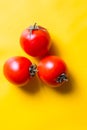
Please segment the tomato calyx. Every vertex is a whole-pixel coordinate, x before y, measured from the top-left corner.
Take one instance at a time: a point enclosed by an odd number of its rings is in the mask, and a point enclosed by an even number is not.
[[[30,35],[31,35],[33,30],[39,30],[40,29],[39,25],[38,27],[36,22],[32,27],[32,25],[28,28],[30,31]]]
[[[29,67],[29,72],[31,77],[34,77],[37,72],[38,72],[36,64],[34,64]]]
[[[36,30],[40,29],[39,26],[38,27],[36,22],[32,27],[32,25],[28,28],[31,30]]]
[[[65,81],[68,81],[68,79],[65,73],[62,73],[56,80],[57,83],[61,83]]]

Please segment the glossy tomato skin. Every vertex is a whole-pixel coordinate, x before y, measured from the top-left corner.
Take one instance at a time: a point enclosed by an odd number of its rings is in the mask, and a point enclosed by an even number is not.
[[[29,68],[32,64],[31,61],[24,57],[16,56],[17,57],[13,57],[9,59],[5,62],[3,70],[4,72],[5,77],[11,82],[15,84],[20,85],[25,84],[28,80],[29,82],[30,77]]]
[[[20,38],[20,42],[21,46],[25,52],[31,56],[36,57],[41,57],[45,55],[48,51],[51,45],[51,40],[50,36],[48,32],[45,28],[38,26],[39,29],[33,29],[32,31],[28,28],[25,30],[23,32]]]
[[[63,60],[56,56],[48,56],[44,58],[43,58],[38,65],[38,75],[41,80],[46,83],[54,86],[59,86],[63,83],[60,83],[56,82],[56,80],[60,75],[64,73],[67,74],[67,68],[65,62]]]

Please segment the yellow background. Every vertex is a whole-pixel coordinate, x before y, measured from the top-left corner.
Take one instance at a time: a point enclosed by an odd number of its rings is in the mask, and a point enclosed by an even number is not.
[[[87,0],[0,0],[0,130],[81,130],[87,130]],[[36,21],[38,24],[47,28],[52,38],[53,44],[50,53],[57,55],[63,58],[67,64],[70,75],[69,82],[64,85],[63,87],[56,89],[49,88],[38,79],[34,78],[29,84],[30,87],[26,86],[27,87],[21,89],[10,83],[6,80],[3,74],[3,65],[5,61],[9,58],[13,56],[20,55],[30,58],[33,62],[37,64],[38,62],[37,60],[27,55],[21,48],[19,42],[19,38],[21,33],[24,29],[30,25],[35,23]]]

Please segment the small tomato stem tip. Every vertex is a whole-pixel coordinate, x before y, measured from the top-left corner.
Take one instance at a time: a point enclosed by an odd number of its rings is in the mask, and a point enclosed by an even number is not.
[[[33,30],[39,30],[40,29],[38,25],[37,24],[36,22],[32,27],[32,25],[28,27],[30,28],[28,28],[30,31],[30,35],[31,35]]]
[[[30,66],[29,69],[30,76],[33,77],[35,76],[36,72],[38,72],[36,64],[34,64]]]
[[[34,28],[36,28],[37,23],[35,21]]]
[[[68,79],[65,73],[62,73],[56,80],[57,83],[63,83],[61,82],[66,81],[67,83]]]

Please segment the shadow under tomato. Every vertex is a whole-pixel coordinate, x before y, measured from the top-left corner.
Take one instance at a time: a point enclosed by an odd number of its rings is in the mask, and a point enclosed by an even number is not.
[[[21,87],[21,90],[28,94],[34,94],[39,92],[40,90],[40,83],[38,78],[37,77],[33,77],[27,84]]]
[[[62,86],[54,88],[52,89],[59,93],[64,94],[66,94],[73,93],[75,89],[74,85],[75,87],[74,83],[75,85],[75,82],[72,76],[70,74],[68,79],[69,80],[62,85]]]
[[[45,57],[48,56],[52,55],[59,56],[60,54],[59,55],[59,51],[58,47],[57,47],[55,42],[53,40],[52,43],[50,44],[52,44],[49,50],[44,56],[40,57],[36,57],[37,61],[39,61]]]
[[[48,55],[52,55],[59,56],[60,55],[58,47],[57,47],[55,42],[53,41],[52,40],[52,44],[50,49],[48,53]]]

